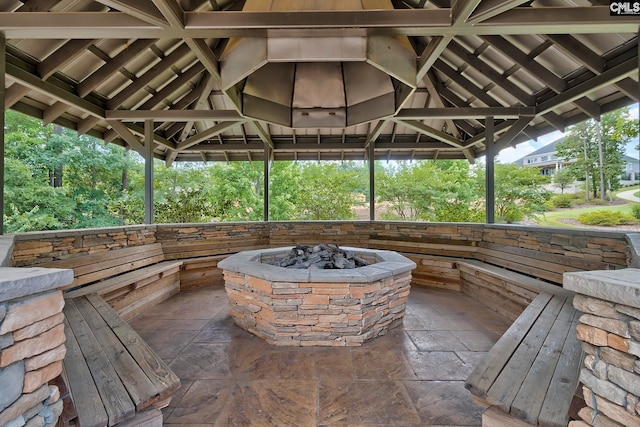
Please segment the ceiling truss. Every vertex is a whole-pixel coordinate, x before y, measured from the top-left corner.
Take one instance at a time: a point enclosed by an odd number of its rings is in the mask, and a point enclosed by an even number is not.
[[[153,120],[154,155],[170,165],[175,161],[228,161],[253,159],[268,146],[273,159],[330,159],[335,160],[364,159],[371,144],[376,158],[399,159],[438,158],[460,158],[472,161],[485,153],[485,118],[493,117],[495,148],[502,149],[602,114],[640,101],[638,81],[638,17],[610,16],[607,5],[571,6],[565,0],[556,0],[553,6],[539,6],[527,0],[415,1],[393,1],[394,10],[252,12],[240,10],[244,1],[122,0],[80,0],[72,1],[24,0],[11,10],[0,9],[0,30],[7,38],[5,106],[41,118],[45,124],[56,123],[144,153],[144,121]],[[322,37],[407,36],[415,52],[418,89],[397,113],[370,123],[342,129],[290,129],[245,117],[238,112],[233,94],[222,89],[221,54],[231,39],[241,37],[265,37],[275,35],[284,38],[312,35]]]

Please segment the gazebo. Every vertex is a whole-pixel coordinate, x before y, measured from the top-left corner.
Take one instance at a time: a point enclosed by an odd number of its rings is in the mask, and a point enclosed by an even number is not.
[[[0,292],[0,425],[50,424],[156,426],[165,422],[225,425],[566,425],[640,425],[640,344],[638,291],[640,236],[630,233],[493,225],[493,159],[503,149],[640,101],[637,2],[485,0],[4,0],[0,6],[0,105],[139,152],[146,162],[145,225],[10,235],[0,238],[3,283]],[[282,160],[368,160],[372,173],[375,159],[477,159],[485,155],[487,166],[487,224],[375,222],[375,203],[371,203],[370,221],[270,222],[267,195],[262,223],[153,224],[153,161],[264,161],[266,196],[270,162]],[[277,351],[233,329],[222,295],[223,274],[216,262],[240,251],[322,242],[401,252],[414,262],[412,299],[392,303],[408,305],[405,325],[359,349],[309,349],[312,341],[294,340],[301,348]],[[305,298],[269,285],[269,299],[290,299],[303,310],[330,309],[328,324],[349,320],[335,294],[347,298],[336,287]],[[296,333],[283,311],[273,310],[268,319]],[[358,297],[366,305],[381,297],[373,291]],[[475,407],[465,386],[489,409]],[[247,316],[260,315],[260,305],[251,303]],[[320,325],[309,334],[326,334],[327,325]],[[371,172],[370,193],[374,199],[375,183]]]

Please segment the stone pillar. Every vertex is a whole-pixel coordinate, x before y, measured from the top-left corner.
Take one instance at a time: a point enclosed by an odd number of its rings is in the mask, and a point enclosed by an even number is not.
[[[580,377],[587,406],[578,412],[582,421],[572,421],[570,427],[603,426],[612,426],[640,427],[640,269],[631,268],[622,270],[595,271],[564,274],[564,287],[575,292],[574,307],[584,313],[577,328],[577,335],[586,354],[584,366],[581,371]]]
[[[62,400],[57,386],[47,384],[61,374],[62,362],[66,352],[62,309],[64,305],[63,293],[57,288],[73,282],[73,270],[34,268],[0,268],[0,426],[20,427],[25,426],[55,426],[62,409]]]

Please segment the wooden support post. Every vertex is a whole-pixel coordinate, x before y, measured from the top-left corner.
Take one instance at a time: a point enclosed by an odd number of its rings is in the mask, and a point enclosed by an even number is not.
[[[495,156],[496,156],[494,140],[494,118],[490,116],[485,119],[485,131],[486,137],[485,141],[486,149],[486,171],[485,178],[486,210],[486,224],[493,224],[495,221]]]
[[[271,148],[266,141],[264,144],[264,182],[263,200],[264,206],[264,221],[267,222],[269,221],[269,211],[270,207],[269,198],[269,179],[270,175],[271,155]]]
[[[374,222],[375,218],[375,164],[374,147],[375,141],[371,140],[369,144],[368,149],[368,155],[369,177],[369,201],[370,205],[369,214],[369,219]]]
[[[154,173],[153,169],[154,157],[153,126],[153,120],[145,120],[144,131],[144,148],[145,170],[145,224],[154,224]]]
[[[0,163],[0,235],[4,234],[4,223],[3,219],[4,213],[4,191],[5,159],[5,139],[4,135],[5,123],[5,87],[6,81],[5,77],[6,73],[6,40],[4,33],[0,33],[0,106],[1,110],[0,119],[0,154],[1,158]]]

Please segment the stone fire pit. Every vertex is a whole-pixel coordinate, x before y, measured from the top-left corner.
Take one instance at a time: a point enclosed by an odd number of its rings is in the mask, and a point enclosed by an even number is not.
[[[265,264],[292,249],[288,247],[240,252],[225,259],[217,265],[224,271],[225,287],[230,303],[230,312],[237,325],[272,344],[280,346],[358,346],[371,339],[384,334],[390,329],[401,324],[410,290],[411,272],[416,266],[414,262],[394,252],[356,248],[342,248],[353,252],[371,264],[367,266],[347,270],[303,269],[291,269]]]

